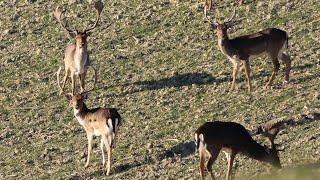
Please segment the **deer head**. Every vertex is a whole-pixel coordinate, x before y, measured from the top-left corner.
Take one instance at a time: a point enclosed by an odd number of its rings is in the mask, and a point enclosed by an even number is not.
[[[95,23],[92,25],[90,27],[88,23],[86,27],[83,31],[80,31],[75,28],[71,28],[67,27],[67,23],[65,21],[64,23],[65,17],[65,11],[61,11],[61,8],[59,7],[56,8],[54,12],[53,11],[54,16],[60,24],[63,29],[68,32],[70,36],[76,40],[76,42],[77,46],[81,48],[82,47],[87,45],[87,37],[90,36],[92,30],[97,26],[100,19],[100,16],[104,6],[101,0],[98,0],[93,2],[93,6],[96,11],[97,15]]]
[[[277,144],[274,143],[274,141],[277,135],[284,126],[284,121],[280,119],[274,119],[264,124],[259,126],[257,129],[257,133],[262,135],[268,138],[271,143],[271,149],[267,148],[266,149],[267,151],[270,155],[270,163],[274,166],[280,168],[281,168],[281,166],[279,156],[279,151],[284,151],[284,149],[279,149],[277,148]]]
[[[82,92],[79,94],[66,93],[61,86],[60,81],[60,73],[62,68],[60,66],[57,72],[57,80],[58,86],[62,94],[67,98],[70,103],[70,106],[74,107],[74,105],[76,105],[80,103],[80,101],[83,102],[83,100],[87,98],[88,93],[94,90],[95,89],[95,85],[97,80],[96,76],[96,72],[94,68],[93,68],[95,76],[94,77],[94,84],[92,88],[86,91]],[[77,103],[72,103],[74,102],[76,102]],[[72,102],[71,101],[72,99]]]

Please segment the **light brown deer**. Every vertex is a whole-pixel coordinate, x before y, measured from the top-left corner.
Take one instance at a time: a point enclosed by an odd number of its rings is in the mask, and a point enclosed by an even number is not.
[[[276,149],[273,139],[269,139],[271,142],[271,148],[262,145],[255,141],[248,132],[243,126],[237,123],[233,122],[224,122],[216,121],[212,122],[206,122],[196,130],[195,135],[195,141],[200,158],[200,175],[201,179],[205,179],[205,173],[204,175],[205,165],[205,159],[206,155],[209,155],[209,159],[206,165],[206,167],[210,174],[212,179],[216,179],[212,171],[212,166],[217,157],[222,150],[226,155],[228,163],[227,180],[231,179],[231,175],[232,167],[235,157],[237,153],[241,153],[251,158],[264,162],[268,163],[274,166],[274,167],[281,168],[280,160],[278,154],[279,149]],[[278,128],[273,126],[272,129]]]
[[[66,93],[62,91],[69,102],[70,106],[73,108],[74,114],[77,120],[83,127],[87,135],[88,145],[88,151],[87,160],[85,166],[86,168],[89,164],[91,151],[92,151],[92,144],[93,136],[101,136],[100,146],[102,154],[102,160],[103,166],[105,165],[104,146],[106,147],[108,155],[107,164],[106,166],[107,170],[106,174],[108,175],[110,174],[111,164],[112,147],[114,146],[115,139],[118,129],[121,124],[121,116],[115,108],[105,108],[97,107],[99,108],[88,109],[84,101],[86,97],[88,92],[94,90],[92,89],[83,93],[74,95],[75,94]],[[62,90],[62,88],[58,80],[58,87]],[[59,72],[57,74],[57,78],[59,81]]]
[[[274,66],[272,75],[271,76],[265,87],[269,89],[272,85],[273,81],[278,73],[280,67],[279,58],[284,62],[286,66],[285,71],[285,82],[289,82],[289,76],[291,68],[291,60],[289,56],[286,51],[288,46],[288,34],[284,31],[279,29],[273,28],[269,28],[252,34],[241,36],[231,39],[229,38],[227,30],[232,27],[234,22],[233,19],[235,16],[235,8],[233,14],[230,19],[222,23],[218,23],[210,20],[210,18],[206,16],[206,17],[211,24],[214,31],[215,31],[218,38],[218,44],[219,48],[224,55],[226,55],[233,65],[232,84],[230,89],[232,92],[235,88],[236,79],[241,63],[245,66],[244,67],[249,93],[252,89],[250,78],[250,68],[249,59],[253,56],[264,54],[268,54],[271,58]]]
[[[94,7],[97,13],[97,17],[95,22],[92,26],[88,27],[88,26],[82,31],[77,30],[76,28],[72,29],[68,28],[64,22],[64,17],[63,17],[65,13],[60,10],[58,6],[54,12],[54,16],[60,24],[63,29],[68,32],[71,37],[75,39],[75,44],[71,44],[66,47],[65,52],[64,60],[65,66],[65,75],[63,80],[62,89],[60,94],[62,94],[66,82],[69,75],[70,74],[72,85],[72,94],[76,94],[76,85],[75,76],[78,75],[80,82],[81,92],[85,91],[85,78],[87,73],[88,67],[92,67],[94,71],[95,81],[96,82],[97,75],[95,70],[90,64],[89,54],[87,48],[87,37],[91,34],[90,31],[94,29],[98,24],[100,18],[101,12],[103,9],[103,3],[100,1],[94,1]]]

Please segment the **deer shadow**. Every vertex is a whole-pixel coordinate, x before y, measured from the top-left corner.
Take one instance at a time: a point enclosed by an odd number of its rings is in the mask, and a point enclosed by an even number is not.
[[[188,157],[192,155],[196,152],[196,146],[194,142],[195,141],[187,141],[189,142],[181,143],[180,143],[162,152],[158,153],[157,158],[158,161],[162,161],[164,159],[169,158],[173,158],[177,156],[181,157],[179,158],[184,158]]]
[[[143,158],[137,159],[135,159],[131,162],[121,164],[115,167],[111,166],[111,170],[110,174],[111,176],[116,174],[121,173],[133,168],[148,164],[153,163],[152,157],[147,155]],[[106,171],[105,167],[101,167],[100,169],[96,170],[93,172],[86,172],[84,176],[80,175],[75,175],[68,178],[68,179],[73,180],[81,180],[85,179],[92,178],[96,179],[96,177],[105,176]]]
[[[195,73],[178,74],[171,77],[165,78],[158,80],[152,80],[140,81],[132,83],[132,85],[136,85],[141,86],[140,89],[143,90],[156,90],[166,88],[176,87],[176,88],[184,86],[190,86],[194,84],[196,85],[217,84],[221,84],[221,83],[229,81],[229,78],[226,77],[222,78],[218,78],[214,77],[209,74],[204,72],[200,72],[200,73],[197,72]]]
[[[119,165],[113,169],[112,173],[115,174],[124,172],[129,170],[130,169],[144,165],[148,164],[153,163],[153,161],[151,157],[152,156],[146,156],[142,159],[136,160],[138,159],[136,159],[131,162],[126,163]]]

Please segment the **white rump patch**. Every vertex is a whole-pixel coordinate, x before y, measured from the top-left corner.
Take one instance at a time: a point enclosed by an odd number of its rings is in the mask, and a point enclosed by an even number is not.
[[[115,132],[117,132],[118,128],[118,122],[119,124],[118,119],[117,117],[115,120]]]
[[[194,134],[194,137],[196,145],[197,145],[199,140],[197,134]]]
[[[287,41],[285,41],[285,42],[281,48],[278,53],[278,59],[282,59],[281,60],[283,59],[283,55],[289,56],[288,55],[287,51],[286,53],[287,47]]]
[[[199,137],[200,141],[203,142],[204,142],[204,138],[203,134],[200,134]]]
[[[109,118],[107,123],[108,123],[109,128],[112,130],[113,130],[112,119]]]
[[[199,134],[199,138],[200,142],[199,141],[200,145],[199,143],[199,148],[204,148],[205,150],[207,146],[204,140],[204,135],[203,134]]]

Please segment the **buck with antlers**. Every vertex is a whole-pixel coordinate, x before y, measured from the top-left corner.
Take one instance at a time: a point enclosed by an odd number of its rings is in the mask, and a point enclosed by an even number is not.
[[[91,151],[92,151],[92,144],[93,136],[101,136],[100,146],[102,154],[103,167],[105,164],[104,147],[106,147],[108,154],[107,164],[106,166],[107,170],[106,174],[108,175],[110,174],[111,164],[112,147],[113,147],[115,143],[115,139],[118,129],[121,124],[121,116],[115,108],[105,108],[97,107],[99,108],[88,109],[83,100],[87,98],[87,93],[93,90],[93,89],[83,92],[80,94],[74,94],[66,93],[63,91],[59,81],[59,76],[61,69],[60,67],[57,73],[58,85],[62,92],[69,102],[70,106],[73,107],[74,115],[79,123],[82,125],[87,135],[88,145],[88,151],[87,160],[85,166],[86,168],[89,164]]]
[[[62,94],[66,82],[69,75],[70,74],[72,85],[72,94],[76,94],[76,83],[75,78],[76,74],[79,77],[81,89],[81,92],[83,92],[85,88],[85,78],[87,73],[88,67],[92,67],[94,71],[95,82],[94,86],[95,86],[97,77],[95,69],[90,65],[89,55],[87,48],[87,38],[90,34],[90,33],[98,24],[103,7],[103,3],[100,1],[94,1],[94,7],[97,13],[97,18],[95,22],[92,26],[88,27],[88,26],[82,31],[80,31],[75,28],[71,29],[67,27],[66,23],[64,23],[64,15],[65,13],[61,11],[58,6],[54,12],[55,19],[56,18],[63,29],[68,32],[71,37],[75,39],[75,44],[68,45],[65,51],[64,64],[65,62],[65,75],[63,80],[62,89],[60,94]]]
[[[237,153],[241,153],[251,158],[264,162],[268,163],[274,166],[274,167],[281,168],[280,160],[278,155],[278,151],[274,142],[273,143],[274,139],[268,138],[271,142],[271,148],[260,144],[253,139],[245,128],[241,125],[237,123],[233,122],[224,122],[216,121],[212,122],[206,122],[196,130],[195,135],[195,141],[200,158],[200,175],[201,179],[205,179],[205,173],[204,175],[205,165],[205,159],[206,155],[209,155],[209,159],[206,165],[206,167],[210,174],[212,179],[216,179],[212,171],[212,166],[217,157],[222,150],[226,155],[228,163],[227,180],[231,179],[231,174],[233,162],[235,157]],[[263,130],[268,131],[276,132],[273,135],[274,138],[279,131],[274,131],[281,127],[275,126],[268,126]]]
[[[268,54],[271,58],[274,66],[272,75],[271,76],[265,87],[270,88],[279,70],[280,66],[279,59],[280,59],[286,64],[285,71],[285,82],[289,82],[289,76],[291,68],[291,60],[289,56],[286,51],[288,46],[288,34],[284,31],[279,29],[273,28],[269,28],[252,34],[241,36],[231,39],[229,37],[227,31],[234,23],[233,19],[235,16],[235,8],[232,16],[229,20],[222,23],[218,23],[210,20],[210,18],[206,16],[207,19],[211,24],[218,38],[218,44],[219,48],[224,55],[226,55],[233,65],[232,84],[230,89],[231,91],[235,89],[235,85],[236,79],[241,63],[245,66],[244,67],[249,93],[252,89],[250,78],[250,69],[249,58],[256,55],[264,54],[264,53]]]

